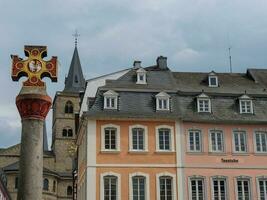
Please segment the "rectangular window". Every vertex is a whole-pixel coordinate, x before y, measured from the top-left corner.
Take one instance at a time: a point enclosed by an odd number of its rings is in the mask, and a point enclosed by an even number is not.
[[[117,97],[105,97],[105,108],[110,109],[116,109],[117,105],[116,101],[117,99]]]
[[[172,178],[170,177],[161,177],[159,178],[160,180],[160,200],[173,200],[173,193]]]
[[[204,200],[204,180],[201,178],[194,178],[190,180],[191,186],[191,200]]]
[[[198,112],[210,112],[210,100],[208,99],[198,99]]]
[[[247,152],[247,147],[246,132],[244,131],[234,131],[233,136],[234,147],[234,151],[239,153],[243,153]]]
[[[104,177],[104,200],[117,200],[117,177],[113,176],[108,176]]]
[[[209,86],[214,87],[218,86],[218,81],[217,77],[209,77]]]
[[[168,99],[158,99],[158,110],[169,110],[168,105]]]
[[[240,112],[243,113],[252,113],[252,101],[250,100],[240,100]]]
[[[106,128],[105,131],[105,149],[108,150],[116,150],[116,145],[117,147],[116,142],[116,129],[114,128]]]
[[[133,200],[143,200],[147,199],[145,197],[146,194],[145,187],[146,182],[145,181],[145,177],[141,176],[136,176],[132,178],[132,185],[133,189],[132,187],[133,193]]]
[[[202,145],[201,142],[202,144],[201,140],[202,140],[201,136],[201,132],[197,130],[190,130],[188,135],[189,145],[189,151],[194,152],[201,152],[201,147]]]
[[[222,178],[213,178],[212,182],[213,184],[213,194],[212,199],[215,200],[226,200],[227,198],[226,181],[226,179]]]
[[[144,129],[142,128],[133,128],[132,131],[132,149],[135,150],[144,150],[144,145],[145,147],[144,141],[145,143]]]
[[[212,152],[223,152],[224,150],[224,143],[223,132],[221,131],[211,131],[210,134],[210,147]]]
[[[250,183],[248,179],[237,179],[237,196],[238,198],[236,199],[241,200],[249,200],[251,199],[250,190]]]
[[[259,195],[258,193],[259,199],[260,200],[266,200],[267,198],[267,180],[266,178],[264,179],[259,179],[258,181],[258,185],[259,189],[258,187]]]
[[[267,153],[267,132],[256,132],[255,135],[256,151],[256,152],[261,153]]]
[[[159,140],[159,149],[162,150],[171,150],[171,140],[170,129],[159,129],[159,134],[158,132]]]

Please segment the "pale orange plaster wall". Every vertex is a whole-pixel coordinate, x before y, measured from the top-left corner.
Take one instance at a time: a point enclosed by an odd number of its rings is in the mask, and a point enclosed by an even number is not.
[[[142,164],[176,164],[176,156],[175,152],[167,153],[161,153],[155,152],[156,148],[156,142],[155,127],[161,125],[165,125],[172,126],[174,131],[174,142],[175,140],[175,126],[174,122],[162,122],[140,121],[114,121],[108,120],[110,121],[97,121],[96,138],[96,143],[97,147],[96,152],[96,158],[97,164],[137,164],[135,163]],[[101,152],[101,126],[107,124],[114,124],[120,126],[120,153],[106,153]],[[144,153],[137,153],[129,152],[129,126],[135,125],[137,124],[147,126],[148,130],[148,152]]]
[[[101,173],[110,172],[112,172],[117,173],[121,175],[121,200],[127,200],[129,196],[129,174],[139,172],[145,173],[149,175],[150,195],[150,199],[152,200],[156,199],[156,175],[160,173],[167,172],[176,175],[176,168],[163,168],[165,169],[159,168],[99,168],[97,169],[96,182],[97,186],[96,193],[96,200],[100,200],[100,177]],[[173,186],[177,188],[177,185]]]

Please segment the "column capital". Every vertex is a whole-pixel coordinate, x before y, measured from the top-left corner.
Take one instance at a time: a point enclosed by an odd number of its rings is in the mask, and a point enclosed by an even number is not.
[[[45,120],[46,117],[50,109],[52,103],[52,99],[47,95],[39,94],[21,94],[17,96],[16,100],[16,104],[19,112],[22,119],[34,119]]]

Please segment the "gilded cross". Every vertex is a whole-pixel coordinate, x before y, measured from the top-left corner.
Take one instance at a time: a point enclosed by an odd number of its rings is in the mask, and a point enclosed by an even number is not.
[[[28,58],[24,60],[16,55],[11,55],[12,59],[12,74],[11,76],[13,81],[17,81],[22,77],[28,77],[28,78],[24,83],[23,81],[23,86],[27,86],[44,87],[45,85],[41,78],[48,77],[53,81],[51,82],[56,82],[57,80],[57,57],[53,56],[48,62],[42,59],[47,56],[47,47],[45,46],[24,46],[24,52],[26,57],[28,57]]]

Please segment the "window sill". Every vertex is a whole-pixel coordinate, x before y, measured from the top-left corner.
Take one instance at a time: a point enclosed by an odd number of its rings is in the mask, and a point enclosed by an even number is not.
[[[188,154],[195,155],[204,155],[206,153],[202,152],[198,152],[190,151],[185,152]]]
[[[140,151],[136,150],[129,150],[128,153],[133,154],[146,154],[150,152],[147,150],[138,150]]]
[[[120,153],[120,150],[102,150],[99,152],[103,153],[112,154],[116,154]]]
[[[221,156],[227,156],[228,154],[224,152],[208,152],[208,156],[209,155],[219,156],[217,155]]]
[[[248,156],[251,155],[247,152],[241,153],[243,152],[233,152],[232,155],[235,156]]]
[[[165,150],[167,151],[161,150],[156,150],[155,153],[158,154],[173,154],[176,152],[172,150]]]
[[[254,155],[257,156],[266,156],[267,154],[267,152],[255,152]]]

